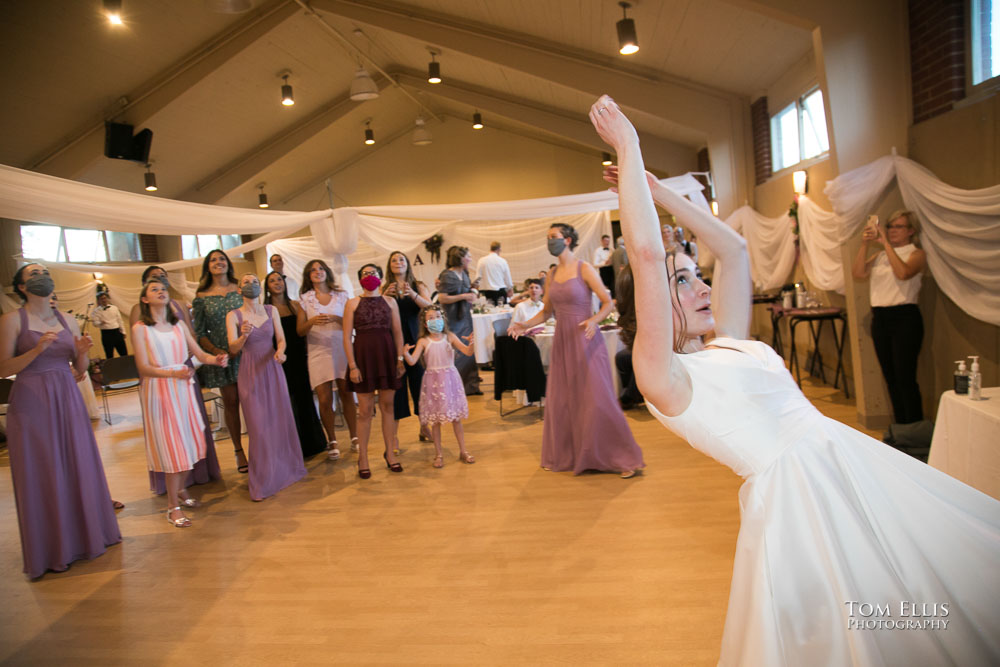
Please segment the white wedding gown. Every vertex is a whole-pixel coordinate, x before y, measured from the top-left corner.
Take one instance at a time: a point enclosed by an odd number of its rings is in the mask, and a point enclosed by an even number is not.
[[[839,665],[1000,665],[1000,502],[858,431],[822,415],[803,395],[778,355],[763,342],[719,338],[708,344],[719,348],[678,356],[693,380],[692,404],[678,417],[666,417],[647,402],[651,413],[695,448],[734,470],[746,480],[739,493],[741,522],[719,664],[757,667]]]

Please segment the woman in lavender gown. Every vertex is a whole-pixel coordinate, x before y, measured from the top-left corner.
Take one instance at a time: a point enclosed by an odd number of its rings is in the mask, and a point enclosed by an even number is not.
[[[630,431],[615,394],[610,365],[598,325],[614,308],[610,296],[593,266],[576,258],[572,252],[578,242],[577,231],[571,225],[555,224],[550,227],[547,240],[549,252],[558,259],[558,266],[548,273],[543,310],[528,321],[510,324],[509,333],[515,337],[544,322],[554,314],[558,323],[553,344],[546,390],[547,407],[543,429],[541,464],[546,470],[580,472],[591,470],[620,472],[622,478],[630,478],[644,466],[641,450]],[[602,306],[597,314],[592,314],[592,293],[599,297]]]
[[[258,278],[252,274],[245,274],[238,282],[244,305],[227,314],[226,321],[230,353],[240,356],[240,368],[237,382],[250,442],[249,467],[249,489],[252,500],[263,500],[304,477],[306,473],[284,373],[279,365],[285,361],[285,336],[274,306],[259,304],[261,288]]]
[[[122,541],[89,416],[70,367],[71,362],[79,375],[87,369],[90,337],[81,337],[75,320],[50,307],[49,301],[55,285],[45,268],[35,263],[22,266],[14,276],[13,289],[26,306],[0,318],[0,376],[18,375],[10,395],[7,423],[8,449],[19,524],[25,573],[34,579],[49,571],[65,571],[74,560],[99,556],[111,545]]]
[[[221,471],[216,453],[213,434],[203,400],[198,400],[198,408],[205,426],[204,430],[206,443],[205,457],[195,463],[193,469],[184,482],[184,487],[200,484],[222,479]],[[149,280],[157,280],[170,288],[168,273],[161,266],[151,265],[144,270],[141,276],[141,283],[144,287]],[[171,312],[193,335],[194,329],[188,308],[171,298],[168,305]],[[164,495],[167,491],[164,473],[149,470],[149,478],[150,490],[159,495]],[[130,336],[135,325],[141,318],[140,304],[136,303],[131,310],[129,320],[129,328]],[[192,378],[197,396],[201,397],[202,389],[196,373]],[[195,368],[190,359],[185,364]],[[133,351],[136,346],[133,340]]]

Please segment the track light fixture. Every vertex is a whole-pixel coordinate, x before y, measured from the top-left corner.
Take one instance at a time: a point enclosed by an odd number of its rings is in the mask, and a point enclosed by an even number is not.
[[[364,132],[365,137],[364,142],[367,145],[373,145],[375,142],[374,133],[370,126],[372,119],[368,118],[370,119],[366,119],[365,124],[366,128]]]
[[[268,198],[264,190],[266,183],[260,183],[257,187],[260,191],[258,197],[258,208],[265,209],[269,208]]]
[[[122,0],[103,0],[103,6],[106,17],[112,25],[123,25],[122,14]]]
[[[480,112],[476,111],[473,115],[473,123],[472,128],[478,130],[483,129],[484,125],[482,120],[482,116]]]
[[[288,79],[291,73],[287,71],[279,75],[282,79],[284,83],[281,87],[281,104],[284,106],[292,106],[295,104],[293,96],[293,91],[292,86],[288,84]]]
[[[428,65],[428,82],[432,84],[438,84],[442,81],[440,69],[440,64],[435,60],[435,56],[440,54],[439,50],[429,47],[427,48],[431,56],[431,61]]]
[[[356,72],[350,88],[350,99],[354,101],[363,101],[377,98],[379,95],[378,87],[370,76],[366,69],[362,65]]]
[[[602,154],[602,166],[609,166],[613,164],[612,157],[610,153],[604,152]]]
[[[630,55],[636,53],[639,49],[634,20],[627,17],[627,9],[631,7],[631,3],[626,2],[617,3],[623,8],[623,18],[616,23],[620,54],[625,55]]]
[[[412,143],[417,146],[424,146],[432,143],[432,135],[426,127],[424,117],[418,116],[415,121],[416,127],[413,133]]]
[[[146,163],[146,172],[144,175],[145,186],[145,190],[151,192],[157,191],[157,187],[155,174],[151,170],[151,163]]]

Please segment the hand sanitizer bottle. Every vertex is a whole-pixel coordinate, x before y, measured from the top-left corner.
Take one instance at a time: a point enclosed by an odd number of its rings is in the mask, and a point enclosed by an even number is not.
[[[968,378],[969,388],[969,396],[971,400],[982,400],[981,393],[981,376],[979,364],[977,356],[970,356],[970,359],[972,359],[971,368]]]
[[[969,377],[964,360],[956,361],[958,367],[954,374],[954,390],[956,395],[967,395],[969,392]]]

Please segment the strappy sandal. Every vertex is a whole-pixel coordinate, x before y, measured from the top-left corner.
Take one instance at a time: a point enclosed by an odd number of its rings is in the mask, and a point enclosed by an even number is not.
[[[182,508],[179,506],[171,508],[168,508],[166,516],[167,521],[176,527],[181,528],[190,527],[192,524],[191,520],[186,516],[176,519],[171,518],[170,514],[173,512],[179,512]]]
[[[351,441],[350,450],[353,453],[357,453],[359,450],[359,440],[357,436],[351,437]]]
[[[332,461],[337,460],[341,458],[341,453],[338,447],[338,442],[335,440],[330,440],[327,446],[328,453],[327,455],[327,459]]]
[[[474,464],[475,460],[474,456],[470,453],[466,452],[462,452],[464,453],[460,453],[459,458],[460,461],[467,464]]]
[[[236,454],[237,468],[238,473],[244,474],[248,474],[248,462],[241,465],[239,461],[238,455],[244,453],[242,446],[238,449],[234,449],[234,454]]]
[[[443,468],[444,464],[443,460],[443,456],[439,455],[435,457],[432,466],[435,468]]]

